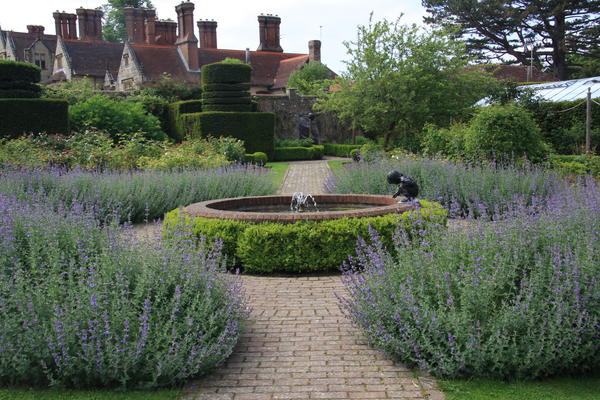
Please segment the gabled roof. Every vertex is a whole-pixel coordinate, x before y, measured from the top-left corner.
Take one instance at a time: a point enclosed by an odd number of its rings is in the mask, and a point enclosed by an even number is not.
[[[12,40],[16,54],[17,61],[24,61],[25,51],[31,48],[36,41],[38,40],[36,35],[34,34],[19,32],[4,32],[9,34],[8,35],[9,40]],[[39,40],[47,47],[52,54],[56,53],[55,52],[56,46],[56,40],[57,40],[55,35],[46,35],[44,34]]]
[[[107,69],[113,76],[117,76],[123,51],[124,44],[120,43],[74,40],[64,40],[65,49],[70,59],[70,63],[73,75],[101,77],[100,78],[104,79]]]
[[[292,67],[297,66],[297,64],[306,62],[304,59],[308,60],[308,55],[304,54],[275,52],[253,51],[249,51],[249,61],[253,69],[252,80],[251,84],[255,86],[276,87],[284,87],[292,71],[288,71]],[[244,61],[246,60],[246,50],[234,50],[212,49],[201,48],[199,51],[199,62],[200,66],[221,61],[227,58],[235,58]],[[281,62],[286,60],[290,60],[290,64],[285,64],[281,76],[279,73]],[[293,63],[291,59],[296,59]]]
[[[161,78],[164,73],[168,73],[174,80],[190,82],[195,83],[199,83],[199,73],[188,72],[180,57],[176,46],[161,45],[131,44],[129,45],[134,52],[141,69],[146,79],[151,80],[157,80]]]

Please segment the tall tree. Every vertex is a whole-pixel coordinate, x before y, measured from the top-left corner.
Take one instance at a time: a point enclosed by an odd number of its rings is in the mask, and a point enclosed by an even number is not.
[[[484,71],[467,68],[468,59],[463,43],[452,39],[452,32],[441,30],[424,31],[413,25],[402,25],[400,21],[392,22],[386,20],[375,22],[371,20],[368,26],[359,26],[356,42],[345,42],[350,59],[347,63],[347,71],[336,79],[333,90],[320,99],[317,110],[332,112],[354,128],[359,128],[367,133],[384,136],[386,145],[392,137],[403,137],[405,143],[413,141],[426,122],[447,126],[476,101],[483,97],[492,80]]]
[[[104,38],[105,40],[113,42],[124,42],[127,38],[125,26],[125,19],[123,9],[126,7],[133,7],[140,8],[138,7],[153,8],[152,4],[150,0],[108,0],[108,3],[103,5],[105,20],[103,28]]]
[[[558,79],[568,79],[570,71],[578,59],[569,59],[568,55],[578,55],[586,59],[596,57],[588,50],[598,44],[600,13],[600,0],[422,0],[422,4],[430,14],[426,21],[436,23],[457,25],[461,27],[461,33],[468,42],[469,49],[481,59],[497,59],[505,61],[507,57],[521,64],[528,65],[531,61],[531,43],[538,49],[534,52],[533,62],[538,66],[549,66]]]
[[[299,70],[293,72],[290,76],[286,87],[298,89],[299,93],[303,95],[317,95],[328,89],[330,84],[330,80],[332,77],[332,72],[327,67],[327,66],[319,62],[309,62]]]

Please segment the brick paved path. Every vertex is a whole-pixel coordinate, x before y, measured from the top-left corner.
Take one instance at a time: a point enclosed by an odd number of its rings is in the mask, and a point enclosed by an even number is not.
[[[281,187],[278,194],[292,194],[295,192],[302,192],[306,194],[315,194],[324,193],[324,186],[329,175],[330,171],[326,160],[319,160],[315,161],[305,161],[291,162]]]
[[[442,399],[442,394],[431,389],[432,383],[429,379],[417,378],[406,368],[390,361],[382,354],[368,346],[361,337],[360,333],[342,314],[335,294],[344,295],[344,289],[339,276],[297,277],[265,277],[243,276],[244,285],[252,310],[247,328],[232,356],[211,374],[189,384],[185,389],[184,400],[307,399]]]
[[[209,375],[188,384],[184,390],[183,399],[189,400],[358,399],[442,399],[443,395],[434,389],[433,381],[427,378],[417,378],[406,367],[394,363],[382,354],[368,346],[358,330],[342,314],[336,294],[346,295],[339,276],[273,277],[242,276],[244,287],[252,311],[245,331],[231,357]],[[325,183],[330,171],[326,161],[291,162],[279,193],[290,194],[299,191],[312,194],[323,193]]]

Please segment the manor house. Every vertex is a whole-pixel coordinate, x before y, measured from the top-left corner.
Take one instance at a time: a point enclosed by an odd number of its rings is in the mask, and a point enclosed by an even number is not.
[[[78,8],[75,14],[56,11],[53,15],[55,22],[55,35],[46,34],[43,26],[27,25],[28,32],[0,31],[0,58],[33,63],[42,68],[42,83],[55,84],[66,81],[88,78],[99,88],[123,91],[139,88],[144,82],[157,80],[166,75],[177,81],[200,84],[200,71],[203,65],[221,61],[226,58],[236,58],[253,66],[251,94],[274,94],[283,93],[290,75],[310,61],[321,61],[321,41],[309,40],[307,54],[285,53],[280,44],[280,17],[268,14],[258,16],[259,45],[256,51],[219,49],[217,45],[217,21],[197,20],[199,41],[195,33],[194,18],[194,3],[184,2],[176,6],[178,21],[158,20],[154,9],[135,8],[129,7],[124,9],[127,38],[125,43],[106,42],[102,37],[102,10]]]

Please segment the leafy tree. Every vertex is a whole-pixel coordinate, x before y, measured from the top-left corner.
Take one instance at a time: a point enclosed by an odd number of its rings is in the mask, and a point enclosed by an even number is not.
[[[113,42],[124,42],[127,38],[125,26],[125,18],[123,10],[126,7],[133,7],[138,8],[142,7],[147,8],[153,8],[152,4],[150,0],[108,0],[108,3],[103,5],[105,18],[105,22],[103,27],[104,39]]]
[[[436,23],[457,25],[461,26],[460,34],[467,39],[470,50],[482,59],[496,59],[505,60],[507,56],[524,65],[531,63],[531,48],[526,49],[523,44],[537,43],[537,49],[534,53],[534,63],[538,66],[550,66],[555,76],[560,79],[567,79],[574,60],[569,60],[568,54],[579,55],[585,58],[594,57],[590,50],[598,41],[600,14],[600,1],[596,0],[422,0],[423,5],[431,15],[426,21]]]
[[[483,97],[494,80],[486,73],[478,69],[466,68],[468,60],[464,43],[452,39],[452,32],[447,30],[422,31],[415,25],[402,25],[399,20],[392,22],[385,20],[373,23],[372,16],[369,26],[358,26],[358,33],[356,42],[345,42],[350,59],[347,63],[347,71],[335,80],[333,91],[322,96],[317,105],[317,110],[334,112],[340,119],[351,124],[353,128],[360,128],[371,137],[383,135],[385,148],[391,139],[401,134],[402,141],[411,143],[412,151],[419,144],[417,135],[427,122],[444,127],[464,115],[467,108]]]
[[[287,88],[297,88],[301,95],[317,95],[328,89],[330,85],[330,79],[332,78],[331,71],[323,64],[319,62],[310,62],[302,67],[301,69],[292,73],[288,81]]]

